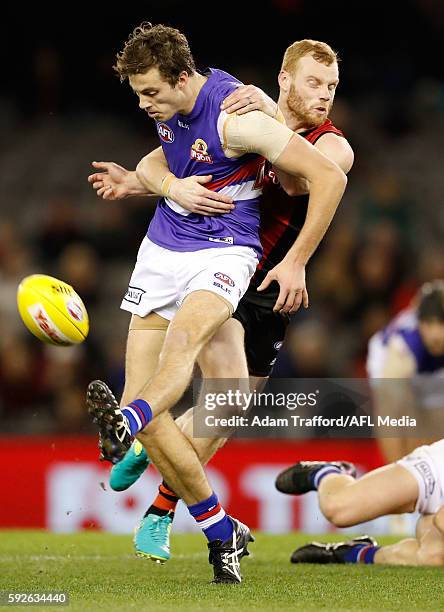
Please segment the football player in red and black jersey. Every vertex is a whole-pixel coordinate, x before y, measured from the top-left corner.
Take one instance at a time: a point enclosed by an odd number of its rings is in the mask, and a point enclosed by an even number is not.
[[[269,375],[283,341],[289,318],[301,305],[308,306],[308,297],[305,285],[305,265],[317,246],[308,250],[303,239],[304,224],[307,214],[316,215],[316,210],[308,210],[308,185],[305,180],[282,175],[266,162],[264,166],[264,189],[261,204],[261,240],[264,253],[249,287],[233,317],[241,323],[245,334],[245,343],[250,375],[263,378]],[[288,126],[311,143],[348,173],[353,163],[353,151],[341,130],[335,127],[328,117],[339,81],[337,57],[327,44],[308,40],[295,42],[286,50],[279,78],[280,92],[278,104]],[[246,112],[257,108],[272,113],[274,108],[263,92],[252,86],[246,86],[235,91],[223,102],[227,111]],[[288,275],[294,294],[294,301],[281,302],[283,275]]]
[[[308,295],[305,282],[305,266],[318,246],[318,236],[323,235],[332,219],[321,216],[317,210],[308,207],[309,185],[306,180],[284,175],[265,163],[260,179],[265,183],[261,206],[261,238],[264,254],[250,285],[233,316],[218,331],[199,356],[199,364],[205,379],[238,379],[244,376],[247,361],[251,389],[259,388],[271,371],[291,316],[302,305],[308,308]],[[291,45],[285,53],[279,77],[280,96],[277,104],[255,86],[241,86],[225,99],[222,108],[226,113],[244,113],[259,109],[281,121],[309,142],[347,173],[353,164],[353,151],[341,131],[328,119],[339,80],[337,55],[326,43],[303,39]],[[162,483],[157,497],[146,513],[135,536],[137,554],[165,561],[169,558],[169,530],[178,498]],[[211,177],[189,177],[186,183],[175,182],[175,200],[188,210],[206,215],[229,214],[231,202],[204,187]],[[96,174],[89,178],[103,199],[118,199],[131,195],[130,182],[136,180],[135,174],[113,164],[104,164],[103,168],[108,174]],[[110,480],[111,487],[117,490],[126,489],[141,475],[149,461],[140,443],[135,442],[123,460],[113,467]],[[192,408],[175,421],[187,436],[203,463],[207,463],[225,440],[221,439],[193,438]],[[314,232],[308,231],[305,221],[309,217],[316,222],[308,224],[318,229]],[[129,187],[125,193],[125,181]]]

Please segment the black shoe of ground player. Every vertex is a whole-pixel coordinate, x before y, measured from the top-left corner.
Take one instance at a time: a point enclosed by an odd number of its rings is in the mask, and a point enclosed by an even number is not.
[[[301,461],[286,469],[279,474],[276,479],[275,484],[276,489],[282,493],[300,495],[316,489],[312,482],[312,474],[321,468],[332,465],[340,469],[341,473],[355,477],[356,473],[355,467],[352,463],[344,461],[334,462],[323,462]]]
[[[299,548],[294,551],[290,559],[292,563],[332,564],[330,563],[341,564],[345,563],[344,556],[350,549],[358,544],[362,544],[376,547],[377,543],[374,538],[367,536],[361,536],[349,541],[338,543],[321,543],[313,542]]]
[[[229,517],[233,524],[234,528],[232,537],[228,540],[224,542],[217,540],[208,544],[209,551],[209,561],[213,566],[214,578],[212,583],[224,583],[237,584],[242,581],[242,577],[240,573],[240,560],[245,556],[250,554],[247,547],[249,542],[254,542],[254,537],[252,536],[248,527],[236,519]]]
[[[122,413],[118,404],[113,394],[107,385],[103,382],[99,380],[95,380],[88,385],[86,402],[89,413],[93,416],[94,422],[97,422],[99,429],[99,448],[101,452],[100,459],[109,461],[114,464],[121,460],[132,443],[132,436],[126,419]]]

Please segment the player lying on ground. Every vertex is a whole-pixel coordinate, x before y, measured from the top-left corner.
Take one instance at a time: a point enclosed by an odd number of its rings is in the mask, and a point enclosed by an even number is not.
[[[388,416],[396,418],[406,415],[416,418],[421,438],[404,437],[390,438],[384,428],[378,428],[379,437],[378,442],[387,463],[391,463],[408,454],[418,446],[428,444],[444,436],[444,293],[444,281],[437,280],[423,284],[410,307],[399,314],[382,330],[376,333],[369,341],[367,364],[368,375],[371,382],[372,392],[377,415]]]
[[[234,314],[216,333],[199,355],[199,364],[206,379],[239,379],[246,376],[246,351],[251,390],[263,384],[270,373],[289,322],[289,316],[279,314],[282,302],[278,284],[269,282],[274,278],[282,284],[282,276],[292,275],[301,282],[305,277],[304,266],[293,260],[287,253],[295,242],[306,219],[308,203],[308,186],[303,179],[280,175],[290,196],[281,188],[275,169],[268,164],[265,169],[263,196],[261,202],[261,239],[265,252],[247,291]],[[287,49],[279,77],[280,93],[278,102],[288,127],[299,134],[348,173],[353,162],[353,153],[348,142],[328,118],[338,81],[338,66],[335,52],[323,42],[303,40],[294,43]],[[178,497],[164,481],[158,495],[148,509],[135,535],[135,543],[138,554],[166,561],[169,557],[169,534]],[[211,180],[209,176],[196,176],[172,181],[170,191],[171,197],[189,212],[205,214],[225,213],[233,207],[224,194],[206,189],[203,184]],[[119,199],[133,195],[143,195],[148,192],[139,182],[136,175],[113,163],[96,163],[102,172],[94,173],[89,179],[100,196],[106,199]],[[115,490],[126,490],[143,472],[150,461],[140,442],[135,442],[122,461],[112,469],[110,483]],[[248,112],[259,109],[274,117],[277,113],[276,104],[255,87],[238,87],[223,103],[226,112]],[[202,463],[206,463],[223,443],[224,439],[193,439],[192,409],[175,421],[196,450]],[[163,152],[157,151],[146,158],[147,165],[153,158],[156,162],[147,170],[147,174],[165,176],[168,170]],[[307,297],[298,289],[292,311]],[[155,332],[160,339],[166,329]]]
[[[410,454],[397,462],[374,470],[357,479],[353,464],[345,462],[299,462],[279,474],[276,480],[276,489],[287,494],[299,495],[312,491],[318,491],[319,506],[325,517],[337,527],[350,527],[386,515],[418,511],[421,515],[416,525],[416,537],[403,540],[393,545],[379,547],[374,540],[366,536],[345,543],[333,544],[311,543],[294,551],[290,560],[295,563],[357,563],[403,565],[444,565],[444,439],[429,446],[419,447]]]
[[[116,68],[122,80],[128,79],[142,109],[156,122],[164,155],[172,172],[160,176],[149,173],[144,159],[138,166],[137,177],[148,191],[163,194],[142,244],[122,308],[132,313],[127,345],[125,386],[121,409],[105,383],[94,381],[88,388],[88,408],[97,421],[104,442],[111,437],[122,450],[128,450],[134,435],[141,442],[161,474],[185,503],[208,540],[215,582],[240,582],[240,560],[251,537],[247,526],[227,516],[207,480],[197,452],[170,417],[169,410],[181,397],[190,381],[196,360],[215,333],[231,316],[247,288],[261,254],[258,205],[262,187],[256,179],[264,157],[289,174],[304,177],[310,184],[307,220],[287,261],[275,274],[281,285],[282,308],[288,312],[294,307],[297,292],[305,291],[305,277],[295,278],[290,266],[298,261],[304,267],[327,229],[345,189],[346,179],[341,169],[286,126],[257,111],[228,120],[220,110],[221,103],[240,83],[221,70],[209,69],[203,74],[197,72],[186,38],[175,29],[144,24],[133,32],[118,57]],[[210,162],[214,189],[232,192],[235,206],[230,214],[213,217],[190,213],[171,198],[170,188],[175,179],[208,172]],[[246,361],[241,377],[248,378]]]

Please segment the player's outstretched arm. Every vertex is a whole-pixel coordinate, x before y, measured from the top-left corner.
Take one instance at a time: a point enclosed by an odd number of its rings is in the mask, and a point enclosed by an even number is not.
[[[141,160],[136,169],[136,175],[141,184],[151,193],[170,198],[179,204],[188,211],[206,216],[211,216],[230,212],[234,207],[232,199],[225,195],[207,189],[204,185],[212,180],[212,175],[194,176],[179,179],[170,171],[162,149],[159,147]]]
[[[130,171],[114,162],[92,162],[93,167],[100,171],[91,174],[88,178],[88,181],[96,192],[97,196],[107,200],[118,200],[133,196],[142,196],[150,194],[137,178],[135,171]]]

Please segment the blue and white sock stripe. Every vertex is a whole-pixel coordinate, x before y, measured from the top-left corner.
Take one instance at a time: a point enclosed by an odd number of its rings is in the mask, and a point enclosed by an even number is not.
[[[318,489],[320,482],[323,478],[329,474],[340,474],[342,473],[341,469],[335,466],[331,465],[328,465],[324,467],[319,469],[314,476],[313,480],[313,484],[316,489]]]
[[[144,428],[152,419],[152,412],[148,403],[145,400],[137,399],[121,409],[122,414],[127,418],[132,435],[136,434]]]
[[[198,525],[204,530],[208,529],[210,527],[221,520],[227,515],[222,507],[217,514],[214,515],[201,521],[197,521]]]
[[[127,406],[121,410],[128,418],[128,413],[130,413],[136,422],[139,432],[143,427],[144,426],[142,422],[137,413],[135,409],[130,406]]]

